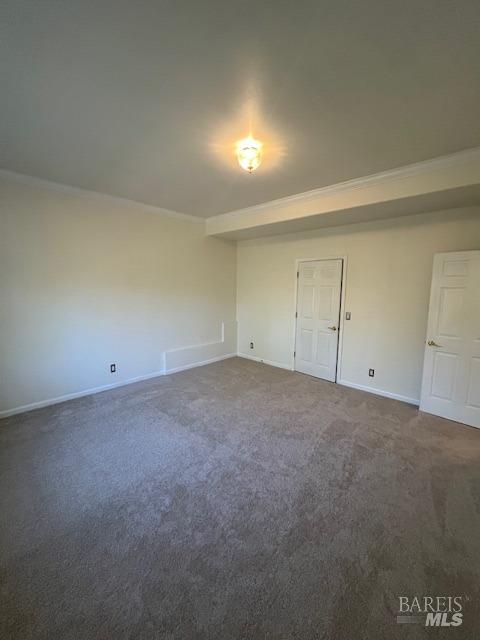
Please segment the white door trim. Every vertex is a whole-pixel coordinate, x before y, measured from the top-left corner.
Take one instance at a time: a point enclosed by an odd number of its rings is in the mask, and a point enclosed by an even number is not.
[[[335,383],[342,379],[341,371],[343,351],[343,341],[345,314],[344,314],[346,291],[347,267],[348,259],[346,255],[324,255],[324,256],[312,258],[300,258],[295,260],[294,282],[295,282],[294,290],[293,309],[294,322],[293,326],[291,366],[291,370],[295,370],[295,360],[297,323],[298,319],[296,316],[298,300],[298,279],[297,275],[301,263],[316,261],[333,260],[342,260],[342,278],[340,302],[339,332],[336,376]]]

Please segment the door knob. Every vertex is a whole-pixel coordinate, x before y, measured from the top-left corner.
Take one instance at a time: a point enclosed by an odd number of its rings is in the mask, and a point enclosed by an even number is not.
[[[333,331],[336,331],[337,329],[337,327],[335,326],[331,326],[327,328],[331,330]]]
[[[441,345],[437,344],[435,341],[431,340],[429,340],[427,344],[429,345],[427,346],[436,347],[441,347]]]

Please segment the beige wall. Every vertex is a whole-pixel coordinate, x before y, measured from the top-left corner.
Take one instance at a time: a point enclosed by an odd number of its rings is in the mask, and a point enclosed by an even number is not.
[[[163,367],[174,369],[235,352],[235,299],[237,294],[239,353],[287,367],[292,366],[295,300],[295,260],[347,255],[346,310],[352,311],[352,320],[345,323],[341,377],[344,382],[415,401],[419,395],[432,260],[435,251],[480,249],[480,208],[420,215],[316,231],[240,242],[236,248],[234,244],[204,236],[204,222],[169,217],[138,206],[120,206],[113,200],[86,197],[3,180],[0,185],[0,413],[61,397],[162,372]],[[222,321],[225,327],[225,343],[219,343]],[[110,362],[117,363],[117,374],[109,374]],[[367,377],[370,366],[377,371],[374,379]],[[255,350],[249,350],[249,341],[254,340]]]
[[[83,197],[0,180],[0,412],[161,371],[165,350],[219,341],[222,321],[230,328],[235,320],[235,244],[204,236],[204,222],[173,218],[137,207],[119,206],[112,200]],[[196,360],[237,350],[234,341],[224,345],[195,349],[191,356]],[[170,360],[183,364],[188,363],[188,352]],[[117,374],[110,374],[109,364],[117,363]]]
[[[240,242],[237,248],[237,314],[239,330],[238,352],[288,367],[292,366],[295,304],[295,260],[305,258],[322,258],[347,255],[348,260],[345,309],[352,312],[352,319],[345,322],[341,377],[346,383],[366,387],[414,401],[419,398],[433,254],[437,252],[480,249],[480,207],[461,210],[420,215],[309,232]],[[375,368],[375,378],[368,378],[368,368]],[[255,349],[249,350],[249,341],[254,341]]]

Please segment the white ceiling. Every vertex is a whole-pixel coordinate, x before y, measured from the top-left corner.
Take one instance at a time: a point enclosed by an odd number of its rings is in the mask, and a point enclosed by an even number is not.
[[[480,2],[476,0],[334,0],[256,0],[135,0],[3,0],[0,9],[0,65],[2,98],[0,102],[0,168],[196,215],[209,216],[480,145]],[[255,135],[266,141],[265,163],[250,176],[237,167],[232,151],[235,139],[248,133],[250,118]]]

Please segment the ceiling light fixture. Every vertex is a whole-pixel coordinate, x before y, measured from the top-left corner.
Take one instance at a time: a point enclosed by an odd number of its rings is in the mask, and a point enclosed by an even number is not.
[[[236,153],[239,164],[242,168],[250,173],[259,167],[261,163],[262,147],[262,143],[250,136],[236,142]]]

